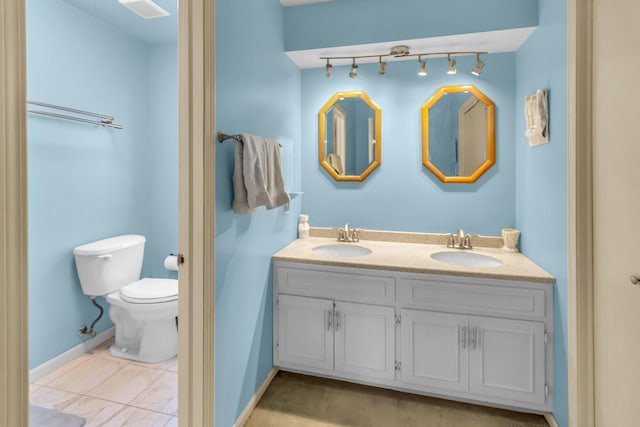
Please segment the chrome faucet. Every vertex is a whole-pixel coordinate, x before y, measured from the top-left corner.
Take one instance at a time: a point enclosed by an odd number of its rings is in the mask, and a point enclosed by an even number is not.
[[[463,229],[459,229],[458,228],[455,239],[453,234],[449,234],[448,240],[446,245],[448,248],[465,249],[473,249],[470,240],[470,235],[464,233]]]
[[[350,223],[346,223],[344,228],[338,229],[338,236],[337,240],[344,242],[350,242],[354,243],[359,241],[358,232],[357,228],[351,228],[349,224]]]

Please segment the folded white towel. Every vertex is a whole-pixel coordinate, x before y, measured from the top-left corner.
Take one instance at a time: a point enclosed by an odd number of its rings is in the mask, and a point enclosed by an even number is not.
[[[255,207],[264,205],[269,210],[285,204],[291,200],[285,189],[282,175],[279,145],[276,141],[249,134],[242,134],[243,144],[236,143],[235,167],[233,180],[235,193],[232,209],[238,213],[251,213]]]

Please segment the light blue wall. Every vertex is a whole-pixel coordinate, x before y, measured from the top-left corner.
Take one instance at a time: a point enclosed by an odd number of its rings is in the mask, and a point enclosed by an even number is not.
[[[302,74],[302,150],[303,211],[310,215],[310,225],[335,228],[349,221],[353,226],[371,229],[424,232],[453,232],[460,227],[469,233],[499,235],[501,228],[515,226],[515,148],[513,142],[515,114],[514,100],[515,80],[515,54],[497,54],[487,56],[486,65],[480,77],[471,76],[470,71],[475,63],[475,57],[462,57],[458,59],[458,74],[448,76],[446,58],[429,60],[429,76],[418,77],[418,61],[403,61],[390,63],[387,68],[387,77],[379,77],[377,64],[360,65],[357,80],[347,78],[349,67],[334,67],[333,77],[327,80],[323,69],[304,70]],[[497,163],[473,185],[443,184],[421,164],[421,106],[426,103],[440,86],[473,83],[496,104],[496,125]],[[382,110],[382,164],[362,183],[336,182],[317,162],[317,119],[319,110],[336,91],[364,90]]]
[[[522,252],[556,277],[554,316],[554,416],[560,427],[566,427],[568,423],[567,324],[568,299],[567,292],[568,237],[567,218],[567,11],[566,1],[540,0],[540,26],[520,49],[516,57],[516,146],[517,171],[516,178],[516,226],[522,231],[521,240]],[[549,89],[550,135],[550,144],[531,148],[523,133],[525,129],[523,98],[537,89]]]
[[[149,149],[147,160],[151,162],[149,190],[151,191],[149,244],[146,249],[145,258],[147,262],[146,271],[149,276],[177,278],[177,273],[164,270],[163,259],[170,253],[177,253],[178,237],[178,84],[177,73],[178,63],[176,42],[149,46],[150,55],[148,69],[150,110]]]
[[[362,0],[341,0],[339,1],[286,8],[285,14],[286,36],[286,50],[289,51],[404,40],[516,28],[537,26],[537,0],[446,0],[406,0],[398,1]]]
[[[160,161],[165,162],[168,175],[175,160],[158,152],[169,147],[173,116],[159,125],[160,105],[151,105],[171,98],[149,98],[149,92],[162,76],[170,80],[171,73],[158,57],[160,51],[151,52],[147,45],[59,0],[29,0],[27,4],[28,66],[28,95],[30,99],[113,115],[124,130],[109,129],[30,114],[28,119],[29,143],[29,322],[30,368],[35,367],[86,340],[75,335],[80,325],[89,325],[98,312],[82,292],[77,276],[72,251],[76,245],[119,234],[132,233],[145,234],[147,240],[144,275],[162,260],[154,259],[154,231],[165,222],[175,224],[176,191],[152,174],[161,168]],[[162,215],[157,215],[157,184],[168,190]],[[151,123],[162,127],[156,130],[168,133],[150,140]],[[112,325],[106,314],[96,327],[101,331]],[[174,63],[172,81],[162,82],[170,88],[175,86],[176,73]],[[161,220],[164,214],[174,219]],[[176,230],[167,234],[175,238]]]
[[[262,207],[250,215],[235,214],[231,211],[233,160],[233,141],[216,144],[216,161],[215,312],[216,426],[231,427],[273,366],[272,347],[272,311],[271,256],[296,237],[297,216],[300,210],[300,198],[292,201],[290,214],[285,214],[283,207],[267,211]],[[216,129],[232,134],[246,132],[277,139],[283,146],[281,150],[286,188],[290,191],[300,190],[299,146],[300,142],[300,72],[284,53],[284,39],[283,8],[278,0],[217,0],[216,5]]]
[[[286,14],[288,51],[455,33],[467,33],[496,26],[504,28],[533,25],[540,26],[515,55],[514,63],[504,77],[508,82],[497,81],[511,87],[510,99],[498,98],[479,85],[496,103],[498,116],[497,165],[475,186],[445,186],[416,172],[420,168],[418,122],[416,110],[408,111],[409,106],[416,103],[416,93],[425,89],[409,76],[418,70],[415,63],[401,76],[408,82],[393,82],[394,77],[382,82],[375,77],[376,66],[360,66],[358,80],[346,79],[347,67],[334,67],[334,79],[324,80],[322,70],[303,71],[303,166],[310,169],[303,177],[304,201],[303,210],[311,215],[311,225],[335,227],[347,221],[360,227],[403,230],[449,232],[453,227],[462,226],[470,232],[498,234],[500,228],[512,223],[522,230],[521,251],[556,277],[554,349],[554,414],[561,427],[567,426],[567,128],[566,1],[543,0],[526,2],[508,2],[499,7],[476,2],[455,8],[456,19],[444,19],[451,4],[412,1],[402,2],[402,13],[396,13],[399,4],[354,0],[289,8]],[[336,184],[316,165],[314,154],[317,111],[334,91],[364,89],[383,108],[383,165],[363,184]],[[549,88],[551,144],[531,149],[524,136],[523,97],[539,88]],[[441,66],[435,69],[430,61],[428,78],[436,77],[437,85],[450,84]],[[494,79],[492,64],[496,63],[491,55],[481,79]],[[502,193],[491,187],[504,179],[513,181]],[[492,212],[485,203],[488,199],[498,203],[498,212]],[[465,209],[459,206],[472,206],[473,216]],[[406,190],[398,191],[396,183],[402,183]],[[463,84],[473,80],[465,75]],[[418,13],[420,6],[429,12]]]

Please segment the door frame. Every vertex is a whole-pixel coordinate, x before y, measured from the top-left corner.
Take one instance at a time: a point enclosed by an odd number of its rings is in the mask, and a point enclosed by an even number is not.
[[[179,249],[185,260],[179,269],[180,285],[179,315],[181,332],[179,336],[179,427],[214,426],[214,248],[214,233],[215,187],[214,183],[215,147],[214,125],[215,41],[215,0],[179,0],[178,74],[179,78]]]
[[[592,74],[593,0],[567,0],[568,52],[567,64],[568,100],[568,253],[568,415],[570,427],[595,427],[594,349],[594,318],[593,240],[592,129],[591,125],[592,105]]]
[[[27,283],[27,194],[26,69],[25,0],[3,0],[0,4],[0,225],[0,278],[2,285],[0,292],[0,396],[0,426],[28,426],[28,366]]]
[[[208,0],[180,0],[179,14],[179,249],[185,262],[180,267],[180,286],[179,385],[180,427],[212,426],[214,422],[214,212],[215,205],[214,188],[214,18],[215,2]],[[27,194],[26,35],[26,19],[25,0],[5,0],[0,3],[0,144],[0,222],[3,236],[0,245],[0,366],[0,425],[28,426],[28,361]]]
[[[187,259],[181,270],[182,282],[190,285],[182,288],[180,306],[182,329],[190,332],[181,334],[179,345],[181,353],[190,355],[180,359],[179,396],[181,409],[180,426],[213,425],[213,223],[214,198],[204,201],[204,190],[213,188],[213,171],[211,139],[213,126],[214,2],[203,0],[180,1],[180,142],[180,247]],[[2,284],[0,299],[0,392],[5,398],[0,401],[0,423],[25,427],[28,423],[27,274],[27,181],[25,0],[4,0],[0,5],[0,88],[0,162],[3,168],[0,178],[0,220],[4,237],[0,243],[0,277]],[[568,0],[568,209],[569,258],[568,279],[569,426],[592,427],[594,423],[593,315],[592,165],[591,160],[591,138],[592,0]],[[186,124],[194,124],[187,132]],[[199,309],[189,310],[195,304]]]

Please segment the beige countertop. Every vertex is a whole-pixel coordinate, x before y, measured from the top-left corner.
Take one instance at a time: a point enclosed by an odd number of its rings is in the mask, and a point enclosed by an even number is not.
[[[311,237],[307,239],[297,239],[276,253],[273,257],[273,261],[374,269],[418,273],[439,274],[457,276],[525,281],[552,284],[556,281],[554,277],[520,253],[510,253],[498,248],[480,247],[465,251],[491,256],[502,261],[502,265],[494,267],[473,267],[453,265],[431,259],[431,254],[444,251],[459,251],[459,249],[452,249],[440,244],[411,243],[369,240],[362,240],[358,243],[340,243],[334,238]],[[357,245],[371,249],[372,253],[362,256],[340,258],[319,255],[312,250],[314,247],[328,244]]]

